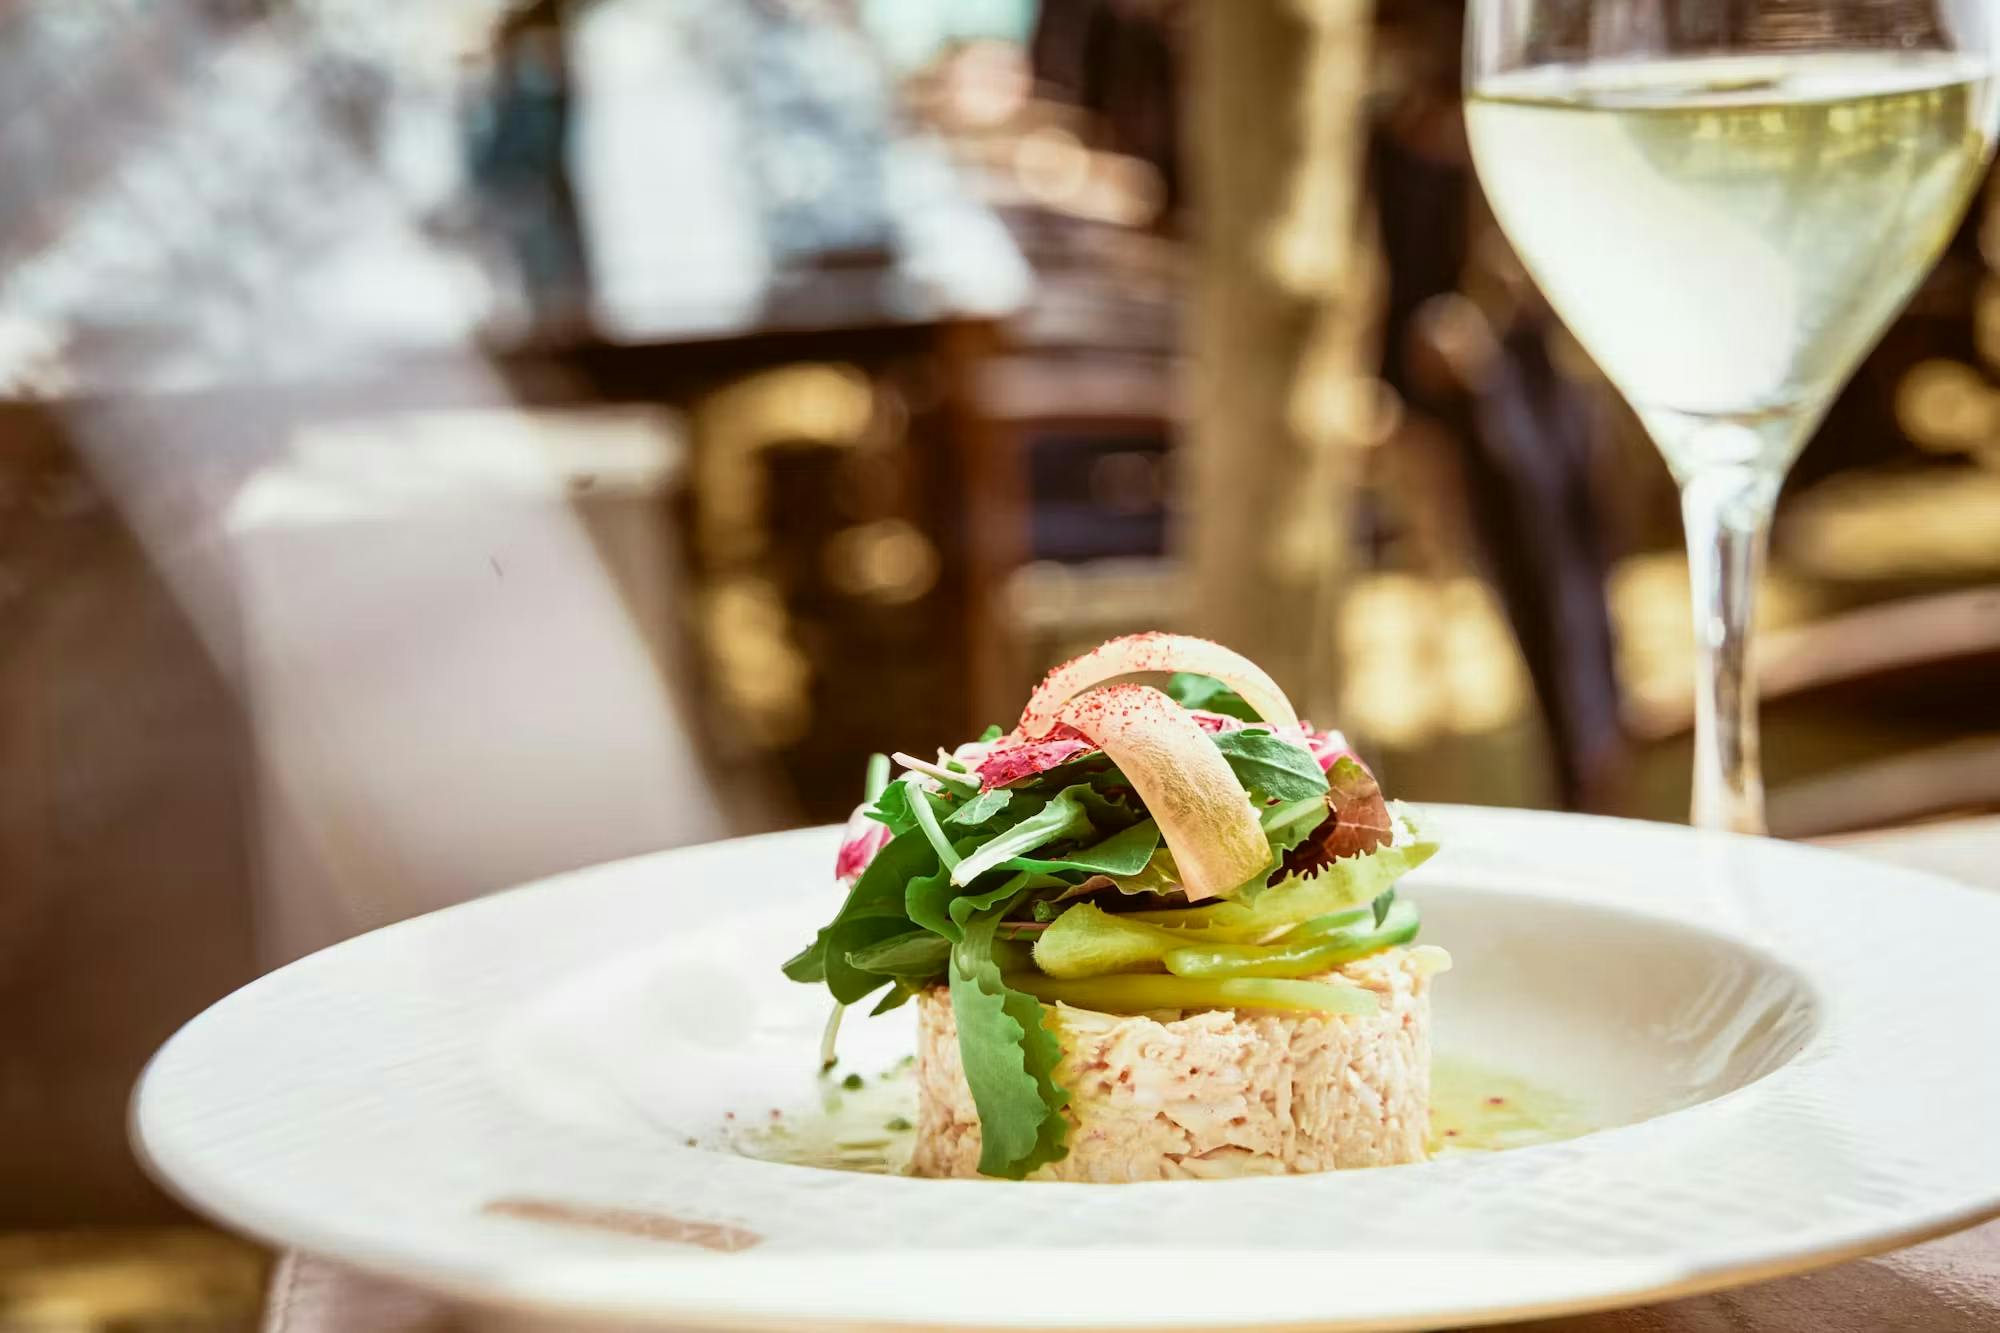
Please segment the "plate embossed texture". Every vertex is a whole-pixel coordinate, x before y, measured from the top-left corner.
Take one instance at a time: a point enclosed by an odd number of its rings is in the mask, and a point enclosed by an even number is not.
[[[563,876],[351,940],[257,981],[189,1023],[154,1059],[134,1099],[134,1139],[161,1180],[217,1220],[273,1241],[482,1302],[688,1324],[911,1323],[1003,1327],[1434,1326],[1623,1303],[1794,1270],[1926,1236],[2000,1212],[2000,980],[1988,960],[2000,936],[2000,897],[1819,849],[1615,820],[1441,806],[1432,819],[1447,851],[1408,882],[1458,969],[1440,979],[1439,1041],[1555,1083],[1598,1107],[1605,1130],[1560,1144],[1405,1167],[1308,1177],[1120,1186],[910,1180],[789,1167],[720,1150],[735,1125],[808,1096],[819,994],[779,978],[775,963],[831,912],[833,830],[807,830],[669,852]],[[907,1013],[850,1026],[850,1059],[875,1068],[909,1047]],[[549,1209],[618,1221],[568,1226]]]

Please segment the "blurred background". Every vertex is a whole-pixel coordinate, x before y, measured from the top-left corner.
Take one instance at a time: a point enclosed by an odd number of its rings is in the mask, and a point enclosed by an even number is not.
[[[146,1055],[197,1010],[268,968],[360,930],[571,866],[714,837],[844,817],[870,750],[948,745],[1013,717],[1042,669],[1108,635],[1155,626],[1211,634],[1269,666],[1316,723],[1344,728],[1397,796],[1683,818],[1689,765],[1691,635],[1675,493],[1656,453],[1538,297],[1488,216],[1466,158],[1458,105],[1459,4],[1443,0],[761,0],[17,0],[0,18],[0,1329],[253,1327],[265,1256],[195,1225],[146,1181],[124,1145],[124,1101]],[[1790,479],[1762,603],[1767,772],[1776,833],[1813,837],[2000,807],[2000,202],[1986,190],[1942,262],[1848,389]]]

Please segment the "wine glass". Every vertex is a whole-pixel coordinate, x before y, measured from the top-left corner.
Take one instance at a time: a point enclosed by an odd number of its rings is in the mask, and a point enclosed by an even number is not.
[[[1843,384],[1951,236],[1992,149],[1996,121],[1994,0],[1468,0],[1466,124],[1477,172],[1499,223],[1553,307],[1636,411],[1679,485],[1693,596],[1698,669],[1692,818],[1698,826],[1760,833],[1764,826],[1754,687],[1747,662],[1753,598],[1783,475]]]

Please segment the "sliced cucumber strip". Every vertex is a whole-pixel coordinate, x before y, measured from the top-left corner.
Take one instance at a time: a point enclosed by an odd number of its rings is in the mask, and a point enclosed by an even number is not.
[[[1320,975],[1348,963],[1414,939],[1420,930],[1420,916],[1414,903],[1399,899],[1390,909],[1381,928],[1374,927],[1365,908],[1352,926],[1325,928],[1317,935],[1267,946],[1216,944],[1179,947],[1164,955],[1163,962],[1168,972],[1182,978],[1300,978]]]
[[[1239,1009],[1366,1015],[1377,1013],[1378,999],[1372,991],[1350,985],[1326,982],[1256,978],[1194,979],[1163,975],[1123,975],[1061,980],[1034,972],[1007,974],[1004,984],[1043,1001],[1111,1013],[1135,1013],[1158,1010]]]

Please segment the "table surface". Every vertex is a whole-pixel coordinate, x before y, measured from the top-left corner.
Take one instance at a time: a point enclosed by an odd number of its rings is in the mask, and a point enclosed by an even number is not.
[[[1991,1333],[2000,1327],[2000,1221],[1920,1246],[1795,1277],[1651,1306],[1508,1325],[1519,1333],[1819,1333],[1823,1330],[1897,1329],[1910,1333]],[[265,1333],[435,1333],[439,1329],[474,1330],[484,1327],[474,1317],[412,1290],[362,1277],[311,1256],[289,1255],[275,1271],[265,1317]],[[2000,890],[2000,816],[1822,841],[1831,845]],[[508,1321],[509,1333],[531,1333],[519,1320]],[[534,1325],[534,1333],[555,1333],[552,1325]]]

